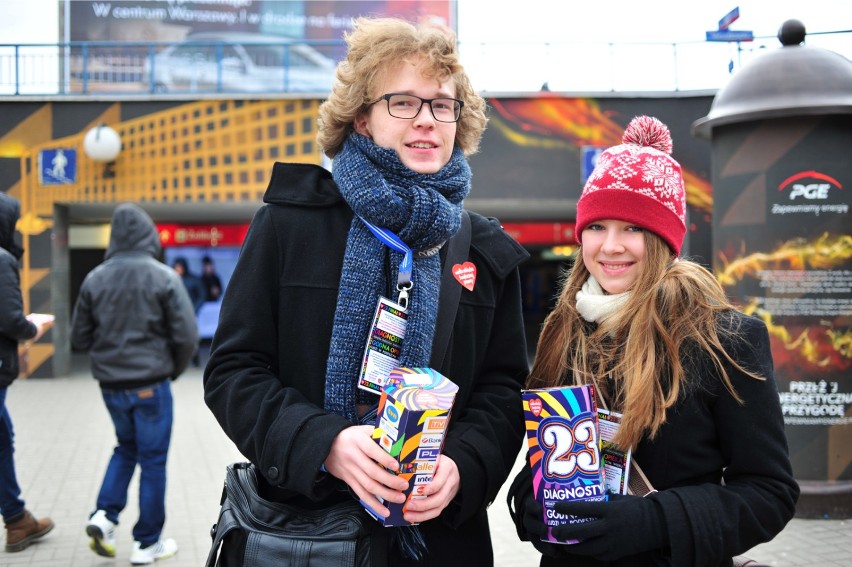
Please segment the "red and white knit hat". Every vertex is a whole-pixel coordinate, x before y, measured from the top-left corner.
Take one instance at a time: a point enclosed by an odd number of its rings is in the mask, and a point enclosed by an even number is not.
[[[656,234],[666,242],[677,256],[680,252],[686,230],[685,207],[685,191],[681,167],[671,156],[672,140],[667,126],[654,117],[640,116],[634,118],[625,130],[621,144],[601,152],[594,170],[587,181],[577,205],[576,234],[577,241],[581,242],[583,230],[593,222],[611,219],[632,223]]]

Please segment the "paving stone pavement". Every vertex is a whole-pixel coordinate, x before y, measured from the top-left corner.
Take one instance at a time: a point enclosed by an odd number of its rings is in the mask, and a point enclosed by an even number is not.
[[[128,505],[121,517],[117,533],[117,558],[100,558],[89,550],[85,529],[88,513],[92,511],[105,468],[115,443],[112,425],[96,384],[84,363],[66,377],[18,380],[8,389],[7,404],[16,431],[16,468],[27,506],[37,515],[49,515],[57,526],[49,535],[20,553],[4,553],[0,546],[0,566],[36,566],[101,567],[128,565],[132,544],[131,528],[137,517],[138,472],[131,485]],[[244,459],[221,430],[202,400],[201,370],[193,368],[173,384],[175,415],[172,443],[168,460],[167,518],[163,536],[175,538],[180,548],[177,556],[157,563],[163,567],[203,566],[210,544],[209,530],[217,516],[226,464]],[[753,549],[748,555],[769,565],[784,567],[817,565],[837,567],[852,566],[852,520],[811,520],[795,519],[773,541]],[[489,510],[497,567],[525,567],[537,565],[538,554],[530,544],[518,541],[505,506],[505,495],[502,491]],[[524,464],[519,455],[515,470]]]

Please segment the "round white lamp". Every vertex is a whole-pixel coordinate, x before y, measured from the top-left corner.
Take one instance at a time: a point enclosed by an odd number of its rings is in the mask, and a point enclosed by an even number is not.
[[[121,140],[118,133],[113,129],[102,123],[91,129],[85,136],[83,142],[83,149],[87,156],[93,160],[103,162],[109,162],[114,161],[119,154],[122,148]]]

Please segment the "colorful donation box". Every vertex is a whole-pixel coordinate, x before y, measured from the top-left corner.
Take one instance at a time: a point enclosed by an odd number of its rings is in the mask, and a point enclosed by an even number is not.
[[[601,462],[598,418],[593,385],[584,386],[529,390],[523,390],[523,401],[525,416],[529,459],[535,497],[542,506],[544,523],[548,526],[548,536],[542,540],[558,543],[576,543],[557,540],[552,534],[552,527],[586,520],[558,513],[554,507],[557,502],[575,500],[605,500],[604,470]]]
[[[406,501],[401,504],[382,501],[391,512],[387,518],[382,517],[365,505],[366,510],[385,526],[411,525],[403,517],[406,505],[411,500],[422,498],[425,485],[430,482],[437,466],[451,410],[458,388],[452,381],[430,368],[410,368],[400,367],[391,371],[382,391],[373,436],[374,440],[400,463],[400,470],[395,472],[409,482]]]

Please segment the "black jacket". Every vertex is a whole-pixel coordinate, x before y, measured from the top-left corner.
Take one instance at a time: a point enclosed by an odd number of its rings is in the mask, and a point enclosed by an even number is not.
[[[323,479],[320,469],[337,434],[351,423],[323,409],[326,364],[344,252],[353,212],[341,197],[329,171],[314,165],[276,163],[263,206],[255,215],[225,295],[209,361],[205,371],[205,401],[242,454],[257,465],[272,498],[298,498],[308,506],[324,500],[338,488],[336,479]],[[472,240],[468,258],[478,269],[473,292],[463,289],[445,360],[436,369],[459,385],[443,452],[457,463],[461,479],[459,494],[439,519],[421,524],[430,551],[423,565],[490,565],[492,555],[486,510],[508,475],[520,449],[524,429],[520,389],[528,370],[518,266],[529,254],[507,235],[496,221],[471,213]]]
[[[145,212],[134,205],[124,204],[117,208],[112,220],[110,243],[103,262],[87,275],[81,287],[72,319],[72,345],[75,350],[89,351],[93,375],[102,387],[127,389],[145,386],[169,378],[177,378],[185,369],[197,346],[198,333],[194,310],[183,284],[176,272],[156,259],[161,250],[156,227]]]
[[[632,454],[658,493],[654,498],[661,504],[671,546],[665,553],[652,553],[608,563],[573,557],[542,557],[541,566],[633,566],[670,565],[679,567],[731,565],[731,558],[771,539],[781,531],[794,514],[800,489],[793,477],[766,326],[758,319],[733,311],[729,317],[721,317],[720,323],[738,329],[738,338],[725,344],[726,350],[742,365],[766,377],[765,381],[755,380],[730,367],[726,369],[735,389],[746,404],[740,406],[724,386],[721,378],[707,355],[703,353],[683,357],[689,381],[677,404],[667,411],[666,422],[654,440],[644,439]],[[533,487],[526,467],[518,476],[526,476],[526,481],[520,480],[512,487],[531,493]]]
[[[23,300],[20,286],[19,261],[22,251],[14,242],[14,234],[16,223],[20,216],[20,207],[18,201],[0,191],[0,387],[8,386],[19,374],[18,342],[32,338],[37,334],[37,326],[26,319],[23,309]]]

